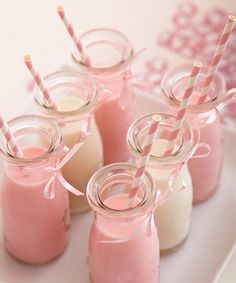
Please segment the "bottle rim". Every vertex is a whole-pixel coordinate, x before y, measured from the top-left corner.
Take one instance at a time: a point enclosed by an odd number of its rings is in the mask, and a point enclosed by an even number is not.
[[[150,113],[134,121],[128,130],[127,137],[127,144],[132,156],[136,158],[140,158],[143,148],[141,141],[148,129],[149,125],[152,121],[153,116],[157,117],[159,122],[157,135],[159,139],[163,132],[166,131],[170,132],[176,119],[174,115],[167,113],[161,112],[156,113]],[[165,156],[150,155],[149,160],[158,164],[161,166],[175,166],[175,165],[186,161],[192,152],[192,151],[198,142],[200,137],[198,130],[194,129],[188,125],[185,121],[182,126],[178,135],[179,139],[177,149],[169,155]]]
[[[120,59],[112,65],[104,66],[100,67],[91,65],[87,65],[82,62],[80,58],[80,55],[75,47],[71,53],[72,59],[75,63],[80,65],[84,71],[88,72],[90,76],[95,77],[113,77],[118,75],[122,73],[128,66],[133,57],[134,53],[133,47],[128,38],[124,34],[117,30],[104,27],[92,29],[82,34],[80,38],[82,43],[86,50],[92,44],[98,43],[103,44],[109,39],[115,46],[118,42],[122,48],[122,52],[120,55]],[[114,41],[112,42],[110,38]]]
[[[161,84],[161,88],[165,98],[170,105],[176,108],[180,106],[181,101],[176,97],[174,88],[176,84],[180,82],[180,80],[187,79],[190,74],[192,69],[192,65],[188,64],[184,64],[186,65],[179,66],[173,69],[166,73],[162,80]],[[207,100],[203,103],[199,104],[190,104],[188,108],[188,113],[192,114],[202,113],[207,112],[213,109],[220,103],[224,100],[226,92],[226,88],[225,81],[223,76],[220,72],[216,71],[212,84],[214,87],[214,95]],[[208,67],[203,67],[198,81],[203,81],[208,70]]]
[[[10,129],[16,140],[20,138],[20,137],[24,135],[26,136],[28,131],[35,133],[36,130],[38,134],[47,134],[48,139],[50,139],[50,142],[45,152],[44,152],[38,156],[31,158],[18,157],[13,155],[5,139],[1,144],[0,149],[0,154],[6,161],[10,163],[19,164],[23,163],[26,165],[34,164],[34,165],[43,163],[48,162],[48,160],[54,157],[63,150],[63,142],[61,133],[57,125],[54,121],[42,116],[38,115],[23,115],[14,118],[8,121],[8,125]]]
[[[131,217],[132,218],[136,216],[145,214],[155,206],[156,194],[155,183],[150,173],[145,170],[140,188],[142,189],[143,195],[138,204],[134,206],[128,207],[125,209],[114,209],[107,205],[103,200],[101,196],[104,186],[109,184],[109,182],[116,182],[116,180],[118,184],[127,184],[122,180],[128,178],[131,183],[127,182],[130,186],[135,175],[137,168],[134,164],[119,162],[121,163],[114,163],[103,167],[96,172],[90,179],[88,183],[86,193],[88,201],[90,205],[94,211],[107,217],[117,218],[122,219]],[[118,182],[121,178],[122,182]]]
[[[98,98],[98,90],[94,81],[83,74],[75,71],[56,71],[45,76],[44,79],[49,91],[53,92],[53,90],[58,89],[63,87],[67,84],[71,84],[74,88],[78,87],[82,88],[83,94],[85,96],[85,100],[83,104],[77,108],[71,111],[59,111],[56,109],[49,108],[46,103],[40,89],[36,85],[34,92],[34,100],[38,109],[40,110],[40,112],[55,119],[60,120],[68,119],[71,120],[75,119],[76,121],[80,117],[86,116],[92,112],[97,102]]]

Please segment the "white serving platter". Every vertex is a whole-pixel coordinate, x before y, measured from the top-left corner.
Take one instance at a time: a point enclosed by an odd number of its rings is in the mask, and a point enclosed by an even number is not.
[[[161,257],[161,283],[223,283],[216,278],[223,268],[236,241],[236,153],[236,134],[228,130],[224,129],[224,138],[225,136],[224,151],[225,149],[223,170],[219,188],[215,195],[208,201],[200,205],[194,207],[192,218],[192,227],[190,235],[184,245],[176,252],[167,256]],[[15,260],[6,252],[4,247],[1,232],[0,235],[0,283],[89,283],[87,255],[87,247],[89,231],[92,219],[92,212],[72,217],[72,223],[71,240],[67,249],[63,255],[55,261],[43,266],[30,266],[19,262]],[[147,113],[163,110],[163,106],[158,99],[150,96],[140,94],[136,96],[137,117]],[[236,282],[236,261],[235,264],[235,270],[231,268],[232,274],[228,277],[235,280],[229,282]],[[1,222],[0,224],[0,233],[1,231]]]
[[[225,260],[220,270],[216,276],[214,283],[235,283],[235,276],[236,258],[236,243]]]

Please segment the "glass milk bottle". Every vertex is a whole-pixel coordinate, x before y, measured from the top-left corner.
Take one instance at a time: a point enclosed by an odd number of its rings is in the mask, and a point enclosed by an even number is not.
[[[135,117],[133,101],[133,94],[130,89],[128,80],[132,75],[130,68],[130,63],[133,58],[134,53],[132,45],[124,35],[118,31],[106,28],[98,28],[87,32],[81,35],[80,39],[84,46],[91,62],[90,66],[83,64],[80,59],[76,49],[71,56],[76,64],[78,70],[95,79],[99,88],[101,89],[100,96],[100,102],[95,114],[96,121],[102,138],[104,155],[104,165],[116,162],[129,160],[129,152],[126,143],[126,135],[128,129]]]
[[[55,173],[54,169],[62,156],[63,144],[60,132],[56,124],[49,120],[39,116],[29,115],[18,117],[8,122],[16,139],[24,154],[24,158],[19,158],[12,155],[7,144],[2,140],[0,152],[4,162],[3,174],[1,184],[1,196],[2,220],[5,246],[10,254],[19,260],[32,264],[41,264],[51,260],[59,256],[65,249],[67,245],[69,237],[70,222],[68,193],[56,177],[53,184],[49,185],[51,179]],[[49,199],[45,197],[45,191],[47,186],[54,192],[54,196]]]
[[[168,142],[167,137],[176,118],[170,114],[158,113],[160,119],[158,130],[158,137],[155,141],[151,150],[151,155],[147,167],[147,169],[154,179],[156,184],[157,188],[161,190],[162,198],[162,204],[155,210],[155,219],[158,229],[161,253],[166,253],[172,251],[182,244],[188,235],[190,229],[192,205],[192,183],[189,171],[186,163],[193,154],[198,138],[198,133],[193,131],[185,122],[180,131],[176,145],[173,153],[167,156],[163,156]],[[141,118],[133,123],[128,132],[127,141],[135,163],[140,158],[142,150],[148,130],[153,114],[149,114]]]
[[[90,275],[92,283],[111,283],[129,282],[142,283],[146,282],[151,283],[159,283],[159,242],[153,218],[153,213],[157,196],[155,186],[150,174],[145,172],[135,204],[132,208],[127,208],[128,195],[136,170],[136,166],[126,163],[116,163],[107,166],[96,172],[90,180],[87,189],[87,198],[94,212],[94,217],[89,240],[89,255]]]
[[[83,193],[85,193],[87,184],[90,178],[103,164],[103,155],[101,139],[93,115],[94,108],[97,102],[97,92],[96,87],[93,81],[75,72],[56,72],[45,77],[45,81],[57,106],[57,110],[49,109],[45,104],[44,99],[39,89],[36,87],[35,97],[35,101],[41,114],[57,122],[61,129],[63,140],[65,145],[70,148],[82,139],[85,142],[79,150],[62,169],[63,175],[68,182]],[[70,193],[70,204],[71,212],[82,212],[90,208],[85,196],[78,197]]]
[[[221,127],[220,117],[216,107],[220,103],[224,100],[226,91],[223,77],[218,71],[216,74],[208,92],[208,97],[205,103],[199,104],[195,103],[201,92],[201,88],[206,71],[204,68],[200,77],[199,82],[188,110],[186,120],[190,126],[200,130],[200,142],[207,143],[210,147],[210,153],[205,159],[194,159],[189,161],[189,168],[193,183],[193,199],[194,203],[199,203],[209,198],[217,189],[221,172],[223,157],[223,139]],[[163,78],[162,87],[163,92],[171,112],[174,113],[178,108],[180,104],[180,98],[191,70],[191,66],[182,66],[171,71]]]

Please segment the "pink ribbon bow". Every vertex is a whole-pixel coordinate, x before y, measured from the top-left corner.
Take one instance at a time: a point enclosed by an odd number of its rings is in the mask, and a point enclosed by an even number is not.
[[[74,155],[83,145],[86,139],[90,134],[91,120],[91,115],[89,115],[86,122],[81,128],[81,134],[79,139],[77,143],[70,149],[67,148],[67,153],[62,160],[59,161],[56,167],[47,167],[46,170],[54,172],[53,173],[53,174],[46,184],[44,190],[44,197],[47,199],[54,199],[55,195],[55,181],[57,180],[62,184],[65,189],[74,194],[78,196],[84,195],[85,194],[75,188],[69,183],[65,180],[65,179],[61,174],[60,170]]]
[[[174,191],[173,186],[176,179],[179,176],[181,180],[182,186],[180,189],[180,191],[184,190],[187,186],[182,177],[180,173],[183,167],[190,159],[199,158],[203,158],[207,157],[210,153],[211,149],[209,145],[205,143],[197,143],[193,148],[187,158],[180,162],[173,172],[169,175],[168,182],[168,187],[165,193],[163,195],[162,192],[159,196],[159,200],[157,202],[157,207],[161,205],[167,201],[168,200],[172,198],[172,197],[167,198],[169,191],[173,192]],[[200,148],[204,148],[206,149],[206,153],[195,155],[196,151]]]

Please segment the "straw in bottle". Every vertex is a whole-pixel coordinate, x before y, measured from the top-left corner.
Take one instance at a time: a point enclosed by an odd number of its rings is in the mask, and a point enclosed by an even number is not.
[[[10,130],[8,125],[4,119],[0,115],[0,130],[2,133],[10,149],[14,155],[20,158],[24,157],[23,156],[23,153],[21,149],[18,144],[17,144],[13,135]]]
[[[159,120],[160,120],[158,115],[154,115],[152,119],[152,122],[148,130],[147,136],[144,147],[142,151],[140,160],[138,162],[139,164],[137,169],[135,175],[129,194],[128,199],[128,207],[131,207],[134,203],[137,196],[142,179],[147,163],[149,159],[151,149],[156,137],[158,130]]]
[[[179,110],[178,110],[176,115],[176,119],[173,125],[172,131],[170,133],[168,140],[167,148],[164,154],[164,156],[170,155],[173,151],[180,130],[183,124],[188,107],[190,103],[193,92],[195,87],[202,67],[202,63],[198,62],[195,62],[192,69],[189,79],[188,78],[187,86],[184,92],[183,98],[180,104]]]
[[[31,57],[29,55],[25,55],[24,60],[25,64],[29,70],[32,75],[33,78],[40,89],[49,108],[56,109],[56,105],[44,81],[42,76],[40,75],[32,61]]]
[[[81,56],[82,62],[86,65],[90,65],[90,59],[87,54],[85,48],[81,42],[80,38],[78,37],[72,24],[64,10],[63,7],[59,6],[57,9],[57,11],[60,17],[68,32],[74,42],[75,45]]]
[[[210,62],[207,74],[205,78],[204,83],[202,90],[202,94],[199,98],[197,104],[199,104],[204,103],[207,97],[208,93],[209,86],[210,86],[214,78],[216,72],[220,64],[221,59],[224,52],[226,48],[230,38],[230,35],[235,25],[236,21],[236,16],[230,15],[226,23],[220,38],[214,54]]]

